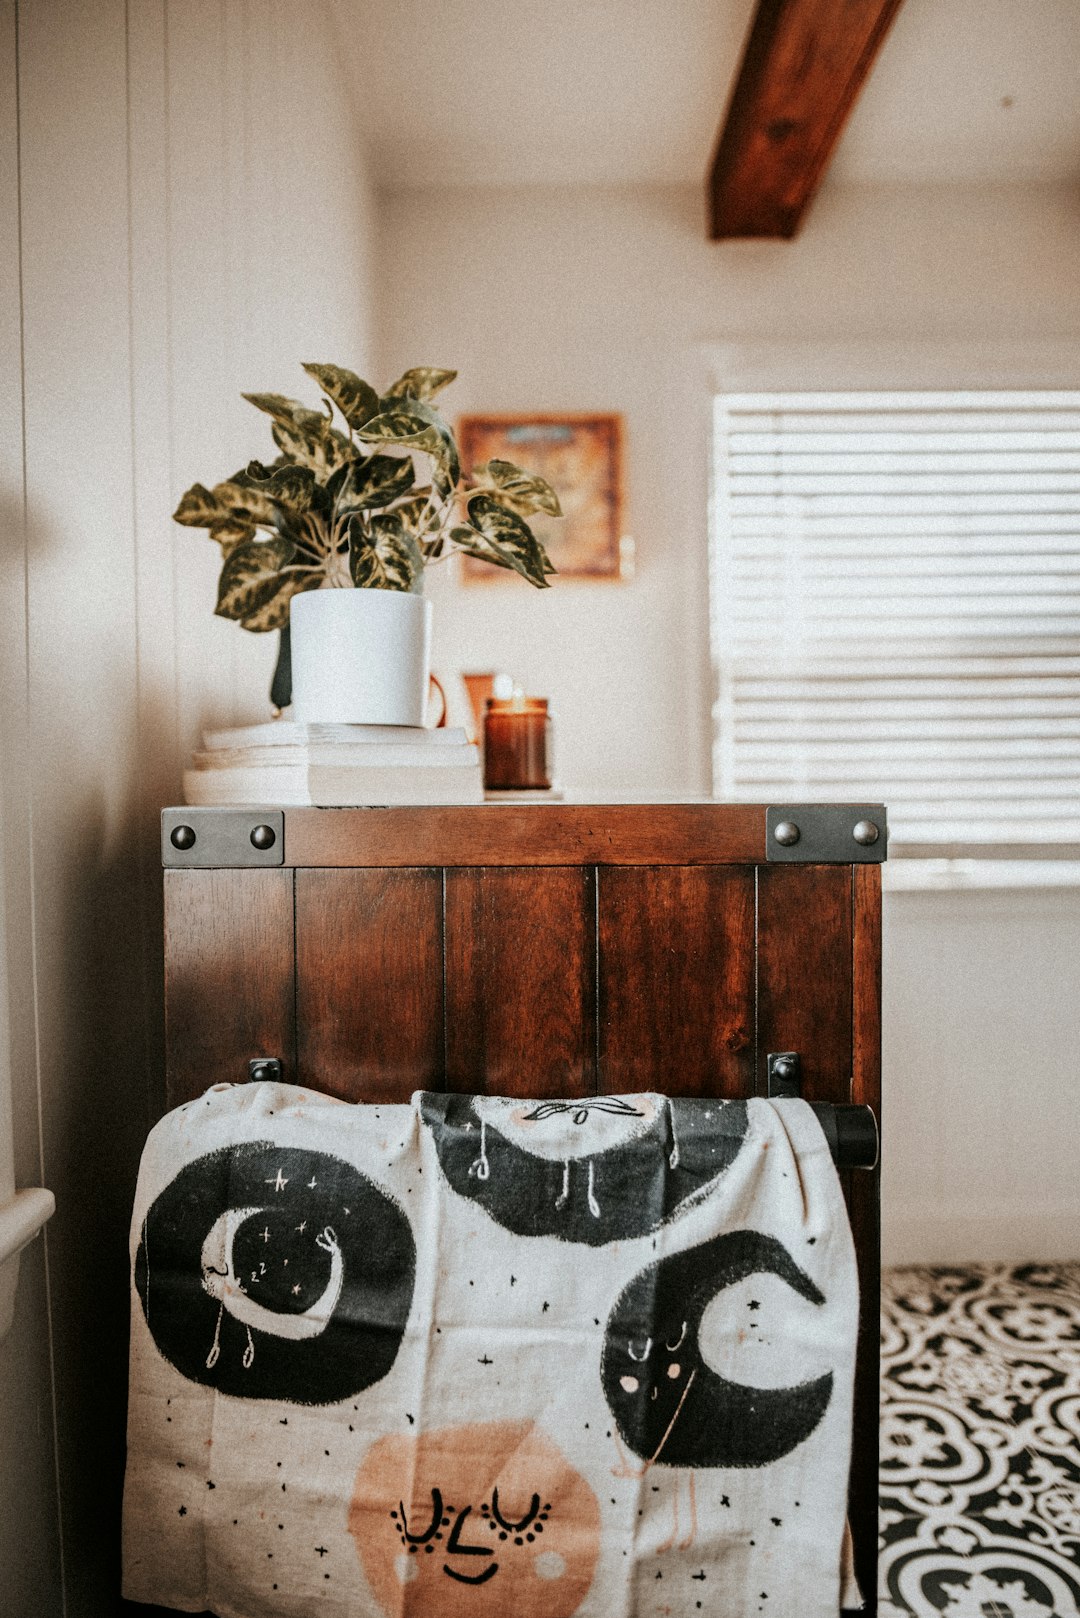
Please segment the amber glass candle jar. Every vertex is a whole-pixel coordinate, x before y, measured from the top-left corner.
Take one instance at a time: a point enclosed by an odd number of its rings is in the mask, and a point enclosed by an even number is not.
[[[551,788],[551,723],[547,699],[515,695],[507,699],[491,698],[487,700],[484,725],[484,783],[486,788],[496,790],[541,790]]]

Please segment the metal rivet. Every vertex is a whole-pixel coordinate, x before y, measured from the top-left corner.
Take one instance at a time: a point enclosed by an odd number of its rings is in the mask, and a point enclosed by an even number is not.
[[[853,829],[853,836],[855,841],[862,846],[869,846],[875,844],[880,835],[879,826],[870,820],[860,820]]]
[[[270,825],[262,824],[255,827],[250,834],[250,841],[255,848],[265,850],[271,848],[276,841],[276,833]]]
[[[179,850],[188,850],[196,843],[196,835],[194,830],[190,825],[183,824],[177,826],[171,831],[170,840],[173,846]]]
[[[249,1082],[280,1082],[282,1075],[282,1064],[279,1058],[256,1058],[249,1060],[248,1067]]]
[[[773,834],[775,841],[781,845],[786,847],[794,845],[799,841],[801,835],[799,826],[792,821],[785,820],[777,824],[774,829]]]

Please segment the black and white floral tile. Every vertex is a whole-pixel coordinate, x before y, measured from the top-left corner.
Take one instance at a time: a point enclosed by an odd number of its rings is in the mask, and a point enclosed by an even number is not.
[[[883,1287],[883,1369],[880,1618],[1080,1618],[1080,1263],[902,1269],[886,1272]]]

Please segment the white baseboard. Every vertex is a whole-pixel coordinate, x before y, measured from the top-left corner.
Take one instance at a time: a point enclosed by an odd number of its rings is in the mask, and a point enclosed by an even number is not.
[[[1022,1214],[1004,1214],[1000,1209],[960,1213],[945,1209],[934,1216],[899,1214],[883,1211],[882,1254],[885,1266],[900,1265],[1045,1261],[1080,1261],[1080,1208],[1075,1204],[1065,1207],[1026,1208]]]

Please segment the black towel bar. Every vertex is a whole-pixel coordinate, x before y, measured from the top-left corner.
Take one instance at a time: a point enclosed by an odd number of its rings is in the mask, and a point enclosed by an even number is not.
[[[813,1108],[828,1142],[830,1151],[838,1168],[875,1168],[878,1159],[879,1137],[876,1116],[868,1105],[814,1103]],[[783,1053],[783,1056],[769,1057],[771,1094],[782,1095],[799,1095],[799,1061],[797,1053]],[[281,1082],[283,1065],[278,1058],[258,1057],[248,1061],[248,1080]]]
[[[872,1169],[877,1165],[879,1149],[879,1128],[873,1109],[868,1105],[819,1103],[812,1106],[828,1142],[831,1153],[838,1168]]]
[[[855,1104],[811,1103],[824,1132],[837,1167],[873,1169],[877,1165],[880,1145],[879,1128],[876,1116],[869,1105]],[[796,1051],[770,1052],[767,1058],[768,1095],[772,1098],[798,1098],[802,1096],[802,1073],[801,1054]]]

